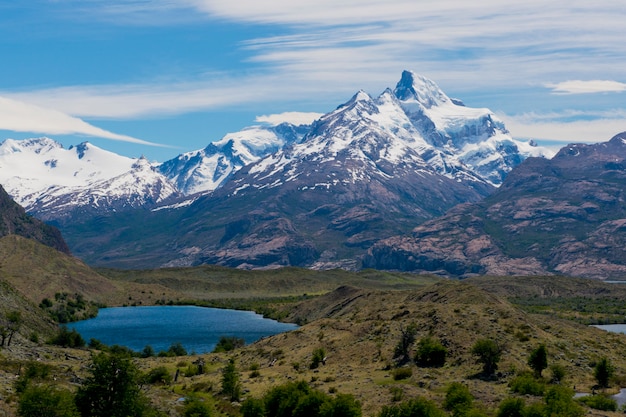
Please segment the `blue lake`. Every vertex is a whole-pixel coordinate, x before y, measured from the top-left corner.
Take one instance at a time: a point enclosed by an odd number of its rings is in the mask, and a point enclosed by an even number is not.
[[[157,352],[168,349],[173,343],[181,343],[189,353],[207,353],[214,349],[221,336],[235,336],[244,339],[248,344],[268,336],[296,329],[297,325],[267,319],[253,312],[190,306],[148,306],[144,307],[121,307],[100,309],[97,318],[67,324],[68,328],[77,330],[86,341],[95,338],[108,345],[121,345],[140,352],[146,345],[150,345]]]

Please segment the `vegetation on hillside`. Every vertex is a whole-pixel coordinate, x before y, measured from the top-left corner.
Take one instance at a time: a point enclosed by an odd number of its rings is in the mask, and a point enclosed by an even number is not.
[[[94,339],[86,343],[63,327],[54,336],[32,341],[30,313],[12,304],[24,319],[12,338],[11,349],[0,349],[0,392],[0,410],[10,415],[37,415],[45,404],[55,409],[39,415],[85,416],[97,409],[85,399],[111,381],[95,376],[106,373],[107,361],[117,358],[116,369],[125,370],[127,381],[117,381],[116,387],[127,386],[132,410],[127,415],[214,416],[273,416],[269,399],[276,392],[292,392],[276,399],[284,411],[298,403],[318,406],[316,415],[392,417],[410,416],[417,412],[433,416],[575,416],[596,408],[610,417],[617,407],[609,396],[626,384],[626,361],[619,353],[626,350],[625,337],[588,327],[551,315],[539,315],[520,309],[514,297],[530,297],[535,290],[543,291],[542,301],[549,302],[548,287],[561,284],[561,277],[550,281],[528,280],[525,284],[512,278],[501,278],[499,290],[509,288],[506,293],[482,290],[479,278],[463,282],[441,280],[430,286],[416,278],[409,284],[413,289],[394,289],[389,275],[376,282],[370,278],[364,288],[344,286],[326,294],[302,296],[304,287],[296,288],[297,274],[295,270],[278,277],[293,275],[288,284],[301,295],[266,297],[275,278],[263,273],[259,289],[249,288],[247,301],[280,313],[283,319],[303,323],[299,330],[267,338],[246,347],[231,337],[223,337],[221,352],[191,356],[173,342],[169,350],[157,353],[148,346],[140,353],[118,346],[106,346]],[[573,279],[567,293],[556,289],[562,298],[588,297],[598,300],[610,296],[606,284],[592,287]],[[595,394],[580,400],[572,399],[573,389]],[[65,295],[72,305],[81,303],[81,297]],[[34,371],[25,356],[39,359]],[[20,374],[19,384],[7,376]],[[252,285],[254,272],[244,278]],[[43,344],[49,340],[65,348]],[[208,300],[201,291],[198,303]],[[40,312],[49,307],[30,306]],[[483,286],[495,285],[486,278]],[[228,304],[233,296],[220,299]],[[237,300],[244,307],[247,298]],[[402,286],[411,281],[404,276]],[[2,309],[0,319],[8,319]]]

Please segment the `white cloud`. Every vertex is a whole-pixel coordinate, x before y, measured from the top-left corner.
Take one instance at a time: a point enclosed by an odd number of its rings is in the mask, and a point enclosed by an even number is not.
[[[563,144],[572,143],[590,143],[607,141],[617,134],[626,131],[626,111],[617,111],[592,120],[581,120],[565,121],[561,120],[561,116],[568,118],[573,114],[578,114],[578,112],[567,112],[561,115],[555,114],[541,115],[529,114],[517,116],[500,115],[513,137],[558,142]]]
[[[322,113],[304,112],[283,112],[285,113],[257,116],[255,121],[261,123],[266,123],[270,125],[274,126],[278,125],[282,123],[290,123],[295,125],[310,124],[324,115]]]
[[[570,80],[554,84],[546,84],[546,87],[552,89],[552,92],[556,94],[585,94],[596,93],[619,92],[626,91],[626,83],[622,83],[617,81],[605,80],[591,80],[587,81],[577,80]]]
[[[146,145],[159,146],[164,146],[158,144],[146,141],[125,135],[117,134],[97,127],[85,122],[78,118],[70,116],[59,111],[45,108],[4,97],[0,97],[0,129],[21,132],[29,132],[47,134],[79,134],[108,139]]]

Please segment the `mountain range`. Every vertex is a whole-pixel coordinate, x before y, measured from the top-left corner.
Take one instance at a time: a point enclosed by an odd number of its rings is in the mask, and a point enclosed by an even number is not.
[[[442,217],[420,224],[409,234],[383,240],[373,245],[364,261],[364,267],[410,271],[427,271],[456,276],[483,275],[534,275],[552,273],[602,279],[622,279],[626,273],[626,255],[623,250],[626,240],[626,131],[603,143],[591,144],[573,144],[563,147],[553,159],[529,158],[513,170],[500,187],[488,197],[478,203],[459,205]]]
[[[408,232],[418,224],[439,216],[460,203],[478,202],[493,192],[516,166],[530,156],[551,157],[551,151],[511,137],[504,125],[490,110],[466,107],[460,100],[450,98],[432,81],[406,70],[394,89],[388,89],[375,98],[360,90],[348,101],[309,125],[256,126],[227,136],[201,150],[184,154],[160,164],[119,156],[85,143],[66,149],[48,138],[25,141],[7,140],[0,145],[0,179],[12,197],[33,214],[60,227],[74,254],[97,266],[150,267],[212,263],[244,268],[296,265],[319,268],[358,267],[360,257],[379,239]]]

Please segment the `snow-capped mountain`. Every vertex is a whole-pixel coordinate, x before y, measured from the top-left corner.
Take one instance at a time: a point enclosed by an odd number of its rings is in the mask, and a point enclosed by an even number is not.
[[[182,154],[175,158],[160,164],[158,168],[184,195],[212,192],[221,185],[237,170],[281,149],[285,146],[300,141],[310,126],[296,126],[286,123],[276,126],[267,127],[261,126],[254,126],[235,133],[228,134],[218,141],[212,143],[203,149]]]
[[[183,154],[161,164],[119,156],[86,143],[67,149],[49,138],[0,143],[0,181],[15,200],[40,218],[57,221],[73,252],[91,263],[110,266],[145,267],[215,263],[240,267],[291,265],[322,267],[353,264],[379,239],[408,232],[420,223],[440,215],[457,204],[478,201],[498,187],[513,168],[529,156],[552,157],[552,151],[513,139],[502,122],[490,110],[465,107],[459,100],[451,99],[432,81],[406,70],[395,87],[374,98],[363,91],[310,125],[297,126],[253,127],[228,135],[200,150]],[[93,215],[112,215],[105,238],[101,218]],[[95,230],[88,238],[84,231]]]
[[[6,140],[0,144],[0,181],[14,200],[28,211],[45,220],[60,220],[80,213],[91,214],[100,214],[127,208],[151,207],[180,196],[175,187],[144,158],[134,159],[125,157],[106,151],[86,142],[66,149],[60,143],[48,138],[25,140]]]
[[[547,149],[536,146],[533,142],[514,140],[503,123],[493,112],[485,108],[468,108],[459,100],[449,98],[433,81],[409,71],[404,71],[401,79],[392,93],[415,131],[411,132],[422,137],[428,145],[421,151],[421,155],[440,172],[451,177],[457,177],[460,171],[467,169],[494,185],[499,186],[511,169],[529,156],[551,157],[555,154]],[[381,98],[390,94],[386,91]],[[393,122],[389,128],[395,129]]]

